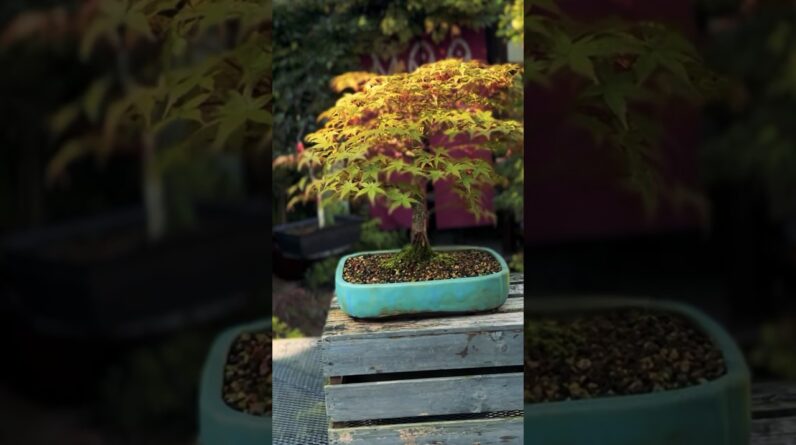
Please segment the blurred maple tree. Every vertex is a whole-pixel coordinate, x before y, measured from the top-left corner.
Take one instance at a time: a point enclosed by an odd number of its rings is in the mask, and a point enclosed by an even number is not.
[[[211,152],[236,149],[269,147],[271,138],[271,1],[251,0],[87,0],[74,10],[61,7],[40,11],[24,12],[11,21],[0,36],[0,43],[5,46],[32,41],[56,43],[67,37],[79,41],[76,50],[83,61],[93,58],[107,60],[109,71],[93,81],[78,100],[65,106],[51,117],[52,132],[65,142],[49,164],[48,179],[57,178],[72,160],[91,153],[103,158],[118,149],[139,149],[142,157],[142,184],[150,239],[157,240],[167,230],[162,176],[166,170],[191,158],[198,151]]]

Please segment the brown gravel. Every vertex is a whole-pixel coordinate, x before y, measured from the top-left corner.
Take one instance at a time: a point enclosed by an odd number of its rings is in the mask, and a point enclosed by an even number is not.
[[[384,261],[392,257],[393,254],[365,255],[349,258],[344,265],[343,278],[348,282],[358,284],[393,283],[437,280],[470,277],[492,274],[501,271],[501,266],[497,259],[490,253],[478,250],[445,251],[445,260],[437,258],[429,262],[410,268],[396,269],[383,265]]]
[[[724,359],[716,345],[690,321],[680,315],[632,309],[625,309],[617,311],[593,313],[566,318],[540,317],[526,319],[525,360],[525,402],[531,403],[646,393],[681,388],[700,384],[724,375],[726,371]]]
[[[264,416],[271,412],[272,358],[272,333],[268,331],[257,331],[257,332],[241,334],[233,343],[226,362],[223,390],[223,398],[229,406],[239,411],[258,416]]]

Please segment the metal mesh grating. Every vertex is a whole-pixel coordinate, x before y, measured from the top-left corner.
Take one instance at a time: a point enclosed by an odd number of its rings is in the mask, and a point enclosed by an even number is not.
[[[454,421],[463,420],[471,420],[497,418],[519,417],[523,416],[523,410],[508,411],[471,414],[459,414],[439,416],[400,418],[377,420],[352,421],[346,422],[334,422],[334,428],[350,428],[365,427],[387,425],[415,423]]]
[[[272,443],[276,445],[324,445],[328,444],[327,431],[328,425],[325,408],[320,350],[317,338],[307,339],[274,341],[273,376],[274,433]]]

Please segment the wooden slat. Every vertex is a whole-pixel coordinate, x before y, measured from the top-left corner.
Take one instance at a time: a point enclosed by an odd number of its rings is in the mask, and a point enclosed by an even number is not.
[[[752,421],[752,436],[751,445],[796,445],[796,416],[792,417],[772,418],[758,419]]]
[[[783,417],[796,416],[796,384],[783,382],[766,382],[754,384],[752,388],[752,402],[754,417],[771,417],[779,414]]]
[[[482,413],[523,409],[523,372],[512,373],[387,381],[368,383],[360,383],[325,386],[327,413],[331,420],[336,422],[473,413]]]
[[[396,372],[439,370],[521,365],[523,346],[523,299],[510,299],[496,312],[476,315],[465,315],[430,318],[419,318],[384,321],[361,321],[352,319],[339,310],[333,310],[329,314],[322,339],[322,367],[325,377]]]
[[[509,285],[509,291],[508,298],[520,298],[524,297],[524,283],[513,283]]]
[[[325,376],[338,376],[385,373],[392,372],[425,371],[522,365],[523,337],[522,328],[519,326],[510,330],[485,330],[462,333],[428,335],[421,338],[414,336],[364,338],[345,341],[325,342],[322,356],[322,368]]]
[[[512,283],[523,283],[524,281],[524,274],[521,272],[514,272],[509,274],[509,282]]]
[[[398,319],[384,321],[380,320],[357,320],[353,319],[338,309],[333,309],[329,312],[323,334],[323,340],[334,341],[366,335],[372,337],[394,337],[403,333],[414,333],[410,335],[431,335],[488,329],[493,330],[506,328],[511,329],[523,323],[523,299],[515,298],[507,300],[504,305],[492,312],[478,314]]]
[[[428,444],[441,445],[521,445],[523,441],[523,417],[519,417],[425,423],[356,428],[336,429],[329,429],[329,445],[424,445]]]

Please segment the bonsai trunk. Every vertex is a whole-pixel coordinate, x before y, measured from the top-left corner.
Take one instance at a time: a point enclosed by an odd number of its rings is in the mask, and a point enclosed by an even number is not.
[[[142,139],[143,146],[142,165],[142,184],[146,217],[147,233],[149,241],[154,242],[158,241],[165,235],[166,227],[166,219],[164,193],[162,177],[156,162],[154,138],[151,134],[145,134]]]
[[[421,262],[430,259],[433,255],[430,245],[427,232],[429,215],[427,205],[425,192],[423,192],[418,202],[412,206],[412,219],[410,243],[409,257],[414,261]]]
[[[318,219],[318,228],[323,229],[326,225],[326,220],[325,216],[322,196],[322,192],[319,192],[316,197],[316,204]],[[311,179],[315,181],[315,177],[311,168],[310,167],[309,174]]]
[[[141,170],[142,190],[146,217],[147,235],[149,242],[155,242],[159,240],[165,235],[166,227],[166,212],[164,200],[164,190],[162,176],[157,165],[155,141],[154,136],[150,131],[144,131],[141,138],[142,149]],[[116,69],[121,83],[125,91],[129,92],[133,83],[130,72],[130,62],[128,52],[123,49],[116,56]],[[118,30],[118,38],[124,37]]]
[[[426,185],[421,183],[418,187],[419,191],[418,199],[416,203],[412,205],[412,222],[410,236],[410,245],[406,253],[405,259],[411,262],[420,263],[427,261],[433,258],[434,254],[431,249],[427,234],[429,214],[427,204],[427,200]],[[424,152],[429,150],[429,145],[428,140],[424,140],[422,148]]]

